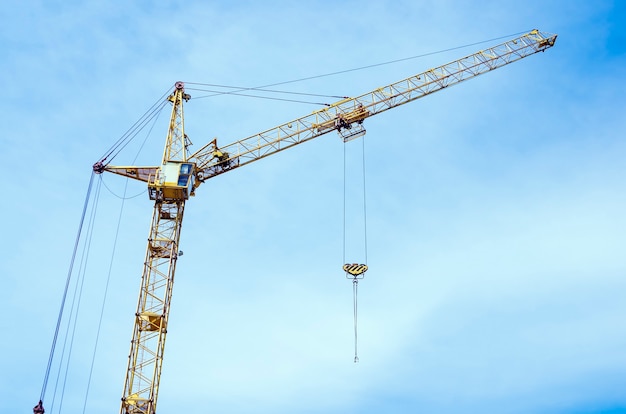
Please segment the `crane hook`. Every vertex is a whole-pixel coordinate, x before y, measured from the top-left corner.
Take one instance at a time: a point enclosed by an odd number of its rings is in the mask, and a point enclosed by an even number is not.
[[[361,264],[354,263],[350,264],[344,264],[343,269],[346,273],[346,279],[352,279],[353,283],[353,304],[354,326],[354,363],[358,363],[359,361],[357,349],[357,304],[358,284],[358,280],[364,278],[364,273],[368,270],[368,266],[365,264]]]

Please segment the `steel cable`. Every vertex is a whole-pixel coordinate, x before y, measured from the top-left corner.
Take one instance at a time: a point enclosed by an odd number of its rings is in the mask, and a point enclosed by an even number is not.
[[[87,208],[88,207],[95,173],[92,172],[89,183],[85,199],[83,208],[79,222],[79,225],[70,262],[58,317],[47,365],[40,395],[40,401],[44,401],[48,382],[58,338],[64,310],[73,270],[74,265],[80,241]]]

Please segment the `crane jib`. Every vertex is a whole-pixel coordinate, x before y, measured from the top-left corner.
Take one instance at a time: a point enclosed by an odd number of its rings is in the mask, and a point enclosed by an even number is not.
[[[367,118],[478,76],[554,46],[557,35],[544,33],[534,30],[529,33],[496,46],[482,50],[457,60],[363,94],[353,98],[346,98],[310,114],[219,148],[223,152],[229,154],[228,165],[224,167],[224,160],[212,157],[212,153],[217,147],[215,140],[200,149],[189,158],[197,163],[198,172],[201,177],[200,182],[217,175],[330,132],[337,131],[345,141],[358,137],[366,133],[362,122]],[[216,168],[219,163],[221,167]]]

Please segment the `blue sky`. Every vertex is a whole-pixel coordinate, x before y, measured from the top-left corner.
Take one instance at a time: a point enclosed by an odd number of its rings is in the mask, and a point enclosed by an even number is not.
[[[333,133],[206,182],[187,205],[159,399],[159,412],[280,413],[626,413],[626,255],[625,122],[626,94],[626,6],[620,1],[442,1],[180,2],[26,1],[1,10],[3,125],[2,175],[9,178],[5,219],[0,360],[0,412],[29,412],[39,397],[76,231],[93,163],[176,81],[253,87],[336,72],[452,48],[538,28],[559,35],[555,48],[366,121],[368,273],[359,286],[359,364],[353,364],[352,290],[342,271],[343,144]],[[141,183],[129,182],[125,202],[112,266],[112,251],[125,183],[122,178],[104,175],[61,412],[110,413],[119,407],[152,206]],[[197,149],[216,136],[223,145],[310,113],[320,105],[227,96],[191,100],[185,107],[186,131]],[[280,86],[287,91],[352,97],[477,51],[482,45],[358,71]],[[145,132],[114,162],[153,165],[161,158],[169,113],[163,112],[149,137]],[[59,412],[60,390],[52,403],[55,378],[49,381],[46,402],[49,414]],[[107,295],[89,388],[87,384],[110,265]],[[348,252],[362,256],[359,228],[350,230]],[[346,151],[358,159],[361,144],[351,142]]]

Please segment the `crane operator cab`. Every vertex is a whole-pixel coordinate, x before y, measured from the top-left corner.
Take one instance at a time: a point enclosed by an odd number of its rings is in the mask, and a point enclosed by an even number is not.
[[[195,167],[193,163],[177,161],[168,161],[157,169],[155,174],[150,176],[148,182],[148,188],[150,199],[167,202],[187,200],[193,188],[194,172]]]

